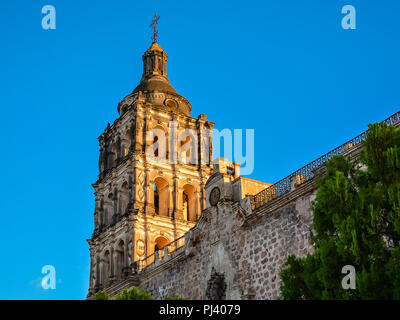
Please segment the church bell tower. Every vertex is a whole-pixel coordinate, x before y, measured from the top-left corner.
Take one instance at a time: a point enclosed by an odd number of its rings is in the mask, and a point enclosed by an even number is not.
[[[212,138],[210,133],[214,124],[202,113],[196,118],[191,117],[191,104],[172,87],[167,76],[167,55],[157,42],[157,17],[151,26],[154,28],[153,41],[149,49],[143,55],[143,74],[138,86],[118,104],[119,116],[112,125],[108,125],[98,139],[100,147],[98,180],[93,184],[95,197],[94,232],[89,240],[91,261],[90,272],[89,297],[99,290],[103,290],[125,279],[133,262],[138,261],[152,262],[145,258],[177,239],[184,241],[181,237],[196,224],[205,205],[205,183],[212,173]]]

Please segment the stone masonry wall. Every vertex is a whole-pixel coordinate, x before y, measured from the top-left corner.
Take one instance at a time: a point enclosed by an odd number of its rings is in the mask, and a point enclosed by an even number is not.
[[[179,295],[186,299],[277,299],[280,294],[280,283],[279,272],[281,267],[288,255],[305,256],[308,252],[312,252],[312,247],[310,243],[310,233],[312,221],[311,201],[315,199],[315,190],[311,188],[308,192],[289,201],[280,199],[283,205],[272,212],[269,205],[260,208],[255,212],[245,211],[245,201],[238,202],[220,201],[216,207],[210,207],[203,212],[200,220],[187,236],[187,244],[165,261],[160,261],[153,267],[144,270],[137,275],[139,288],[144,288],[157,299],[164,299],[167,295],[172,296]],[[223,281],[216,281],[222,277]]]
[[[215,207],[208,204],[195,227],[185,234],[185,246],[138,273],[130,276],[122,283],[108,289],[111,295],[134,286],[145,289],[157,299],[163,299],[167,296],[179,295],[186,299],[278,299],[280,295],[280,279],[279,275],[282,265],[291,253],[301,258],[314,251],[310,239],[313,217],[311,205],[316,195],[315,179],[292,183],[288,192],[266,202],[256,210],[252,210],[250,196],[242,199],[236,195],[237,191],[227,179],[212,176],[206,184],[206,192],[209,200],[210,191],[217,185],[221,190],[221,198]],[[361,138],[357,137],[341,146],[344,155],[353,161],[358,159],[362,144],[356,142]],[[319,166],[313,169],[314,178],[322,176],[326,166]],[[400,126],[400,122],[395,122],[395,127]]]

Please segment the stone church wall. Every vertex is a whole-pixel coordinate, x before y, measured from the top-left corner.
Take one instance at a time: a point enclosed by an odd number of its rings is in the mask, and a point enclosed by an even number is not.
[[[220,171],[211,176],[205,186],[207,205],[196,225],[185,234],[185,244],[170,254],[164,254],[163,258],[131,275],[122,283],[108,289],[109,294],[114,295],[122,290],[135,286],[146,290],[157,299],[178,295],[186,299],[209,299],[213,300],[234,299],[278,299],[280,295],[280,271],[288,256],[293,254],[301,258],[314,251],[310,241],[310,232],[312,228],[312,203],[316,196],[316,178],[321,177],[327,168],[323,165],[314,165],[312,169],[313,178],[305,179],[296,173],[290,176],[290,185],[286,184],[287,179],[280,185],[279,196],[276,192],[278,184],[271,186],[273,192],[268,191],[264,194],[242,197],[240,177],[230,177]],[[345,148],[346,144],[341,146],[343,155],[353,161],[358,158],[362,145],[348,142],[349,148]],[[220,192],[216,202],[211,200],[213,191],[218,188]],[[280,190],[287,186],[286,193]],[[255,201],[257,195],[261,196]],[[166,247],[165,252],[170,249]]]
[[[197,224],[185,234],[185,245],[171,254],[164,255],[162,259],[132,275],[121,285],[107,291],[112,295],[123,289],[134,286],[145,289],[157,299],[163,299],[167,296],[179,295],[186,299],[278,299],[280,295],[280,270],[290,253],[302,258],[314,250],[309,239],[312,228],[312,202],[316,196],[315,178],[320,177],[325,171],[325,166],[320,166],[313,169],[313,178],[308,180],[300,179],[292,179],[288,191],[278,196],[273,193],[267,193],[263,201],[254,202],[254,196],[250,195],[242,198],[241,188],[236,187],[240,184],[240,177],[231,177],[221,173],[215,173],[206,184],[207,208],[203,211]],[[220,191],[220,200],[213,206],[209,200],[212,192],[217,187]],[[354,160],[358,157],[361,146],[359,145],[344,154]]]
[[[315,190],[309,190],[311,186],[305,186],[304,194],[292,199],[278,199],[274,203],[270,203],[255,212],[247,213],[244,209],[249,198],[244,199],[240,202],[220,201],[217,207],[211,207],[204,211],[198,224],[186,237],[187,241],[186,245],[173,254],[174,256],[165,261],[160,261],[153,266],[143,270],[139,275],[139,287],[145,289],[157,299],[178,295],[188,299],[277,299],[280,294],[280,283],[279,272],[281,267],[288,255],[304,256],[313,249],[310,243],[310,230],[312,223],[311,201],[315,198]],[[271,210],[270,206],[281,206]]]

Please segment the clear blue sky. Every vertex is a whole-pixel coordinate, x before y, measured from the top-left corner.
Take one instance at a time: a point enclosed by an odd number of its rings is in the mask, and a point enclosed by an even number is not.
[[[142,69],[141,56],[151,43],[149,25],[155,12],[159,13],[159,43],[169,55],[168,72],[172,85],[192,103],[192,117],[204,112],[220,128],[255,128],[255,170],[251,178],[273,183],[366,129],[368,123],[383,119],[400,109],[399,77],[400,73],[400,2],[396,0],[364,1],[358,0],[336,1],[307,0],[217,1],[103,1],[17,0],[0,2],[0,92],[2,135],[0,166],[2,170],[0,239],[2,246],[0,269],[0,299],[84,299],[88,290],[89,267],[89,253],[86,239],[91,237],[93,226],[94,196],[92,186],[97,177],[99,151],[97,138],[108,124],[116,119],[118,102],[133,90],[140,80]],[[357,13],[357,30],[342,30],[341,25],[341,7],[346,4],[354,5]],[[45,290],[40,287],[42,265],[54,265],[57,273],[57,290]],[[56,7],[56,30],[43,30],[41,9],[46,3]]]

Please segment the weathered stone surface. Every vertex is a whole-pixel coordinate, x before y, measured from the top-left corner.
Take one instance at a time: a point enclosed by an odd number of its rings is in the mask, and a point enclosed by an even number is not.
[[[279,272],[282,265],[289,255],[303,256],[307,252],[312,252],[312,247],[310,243],[310,230],[312,222],[311,202],[316,194],[312,191],[285,205],[280,209],[261,217],[257,222],[244,227],[240,216],[238,203],[225,202],[221,201],[217,207],[211,207],[204,211],[198,224],[191,232],[198,231],[201,236],[201,240],[195,244],[196,248],[195,254],[184,259],[154,275],[144,269],[142,273],[139,287],[145,289],[157,299],[161,299],[178,294],[186,299],[209,299],[210,283],[217,275],[223,279],[225,291],[222,296],[226,299],[277,299],[280,294],[280,283]]]

